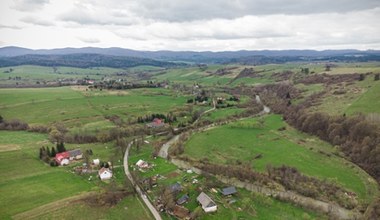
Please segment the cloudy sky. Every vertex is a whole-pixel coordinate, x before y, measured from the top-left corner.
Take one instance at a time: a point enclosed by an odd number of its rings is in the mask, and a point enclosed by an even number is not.
[[[0,0],[0,47],[9,46],[18,46],[36,49],[45,48],[80,47],[119,47],[143,50],[185,50],[204,51],[280,49],[380,49],[380,0],[375,0]]]

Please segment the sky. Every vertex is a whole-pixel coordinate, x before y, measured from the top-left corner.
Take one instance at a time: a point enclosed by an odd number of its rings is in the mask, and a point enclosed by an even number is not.
[[[318,50],[331,49],[380,49],[380,0],[0,0],[0,47],[11,46],[17,46],[35,49],[45,49],[71,47],[119,47],[139,50],[212,51],[303,49],[314,49]]]

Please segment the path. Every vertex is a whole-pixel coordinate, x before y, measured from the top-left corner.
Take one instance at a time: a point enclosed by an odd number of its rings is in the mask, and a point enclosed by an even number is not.
[[[128,178],[131,182],[134,187],[135,187],[136,191],[141,198],[149,209],[152,214],[156,220],[162,220],[161,216],[160,215],[153,205],[151,203],[147,197],[146,195],[135,182],[130,172],[129,173],[128,159],[129,155],[129,151],[133,143],[133,141],[129,143],[125,152],[124,159],[124,167],[125,173]]]

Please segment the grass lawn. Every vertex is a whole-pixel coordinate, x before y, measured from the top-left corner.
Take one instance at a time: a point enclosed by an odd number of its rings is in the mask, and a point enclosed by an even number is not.
[[[305,135],[299,136],[294,131],[290,132],[286,131],[281,132],[276,129],[286,126],[279,115],[270,115],[265,118],[264,126],[260,126],[256,119],[250,119],[236,122],[196,134],[185,144],[185,155],[189,156],[196,159],[208,158],[211,162],[225,164],[234,164],[238,161],[245,163],[250,163],[256,170],[265,171],[267,165],[281,166],[283,164],[298,168],[302,173],[322,179],[329,179],[358,194],[360,200],[369,201],[377,194],[376,182],[372,182],[368,174],[346,161],[332,154],[329,156],[319,153],[317,149],[310,149],[310,142],[301,143],[299,140],[305,138],[314,139],[314,137]],[[254,160],[253,158],[258,154],[262,154],[262,158]]]

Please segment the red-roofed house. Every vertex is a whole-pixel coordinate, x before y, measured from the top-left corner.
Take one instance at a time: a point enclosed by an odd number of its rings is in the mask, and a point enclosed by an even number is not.
[[[163,120],[158,118],[154,118],[152,122],[146,125],[151,128],[156,128],[164,126],[164,122]]]
[[[68,152],[63,152],[61,153],[57,153],[55,157],[55,161],[60,165],[68,165],[69,163],[70,153]]]

